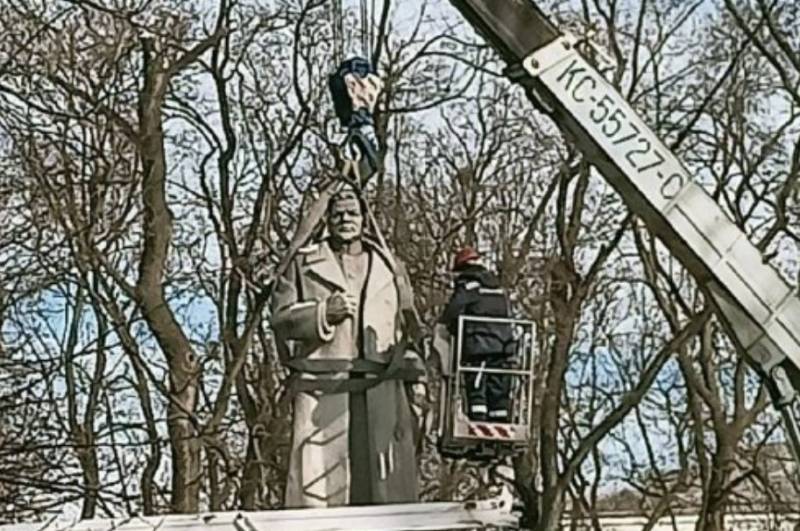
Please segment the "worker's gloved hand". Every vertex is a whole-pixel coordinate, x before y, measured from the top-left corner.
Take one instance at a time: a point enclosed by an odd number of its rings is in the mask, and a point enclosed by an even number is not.
[[[357,299],[351,294],[339,292],[329,297],[326,302],[325,315],[326,320],[330,325],[335,325],[340,323],[349,317],[354,317],[356,313],[358,305]]]

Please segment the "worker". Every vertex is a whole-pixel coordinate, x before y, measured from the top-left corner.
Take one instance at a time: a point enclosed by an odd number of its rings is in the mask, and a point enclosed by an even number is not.
[[[456,274],[454,291],[439,321],[447,328],[452,338],[456,338],[458,331],[459,316],[510,318],[510,301],[505,291],[501,288],[498,278],[483,265],[480,254],[470,246],[460,250],[455,256],[452,270]],[[463,326],[461,345],[461,358],[463,365],[493,369],[504,368],[509,357],[514,355],[516,348],[510,323],[466,320]],[[509,422],[510,375],[506,374],[475,372],[465,372],[465,385],[469,418],[474,421]]]

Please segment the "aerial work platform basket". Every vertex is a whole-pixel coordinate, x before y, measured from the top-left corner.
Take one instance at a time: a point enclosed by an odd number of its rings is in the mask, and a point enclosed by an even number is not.
[[[466,458],[491,458],[500,457],[524,450],[528,446],[533,403],[533,381],[535,342],[535,326],[532,321],[519,319],[470,316],[465,315],[459,318],[457,335],[451,339],[447,352],[440,352],[442,359],[443,382],[440,391],[440,410],[438,432],[440,452],[449,457]],[[467,359],[463,354],[464,332],[471,323],[486,323],[511,327],[513,341],[512,353],[499,363],[482,363]],[[471,419],[468,413],[468,387],[492,376],[507,379],[505,385],[508,389],[508,415],[503,421]]]

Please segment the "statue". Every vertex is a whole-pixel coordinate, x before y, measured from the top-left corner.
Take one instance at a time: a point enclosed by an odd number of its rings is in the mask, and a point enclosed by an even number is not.
[[[401,339],[402,314],[398,287],[402,281],[398,276],[394,260],[388,251],[364,236],[365,206],[352,188],[347,188],[331,197],[326,213],[329,236],[300,249],[278,284],[273,298],[272,323],[278,345],[290,354],[286,362],[292,371],[290,386],[293,397],[293,432],[285,500],[287,507],[322,507],[326,506],[413,502],[418,500],[415,449],[415,419],[403,383],[417,380],[424,374],[418,357],[406,349]]]

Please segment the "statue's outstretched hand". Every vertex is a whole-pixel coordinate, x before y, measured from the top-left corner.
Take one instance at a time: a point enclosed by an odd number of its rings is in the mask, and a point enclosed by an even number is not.
[[[335,325],[340,323],[349,317],[354,317],[357,311],[358,303],[356,297],[350,294],[341,292],[330,296],[327,300],[325,318],[330,325]]]

